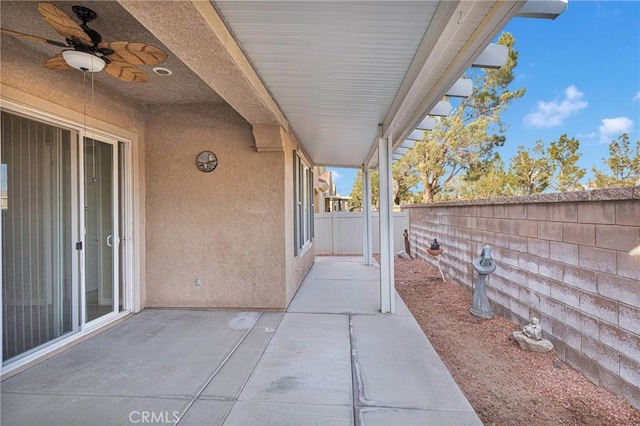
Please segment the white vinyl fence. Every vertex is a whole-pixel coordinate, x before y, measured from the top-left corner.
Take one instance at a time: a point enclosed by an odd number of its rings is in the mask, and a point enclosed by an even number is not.
[[[315,236],[314,243],[316,254],[355,255],[363,253],[363,212],[335,212],[333,213],[323,213],[315,214],[314,219]],[[409,223],[408,212],[393,212],[394,253],[404,249],[404,243],[403,230],[408,229]],[[379,253],[380,249],[379,230],[379,213],[375,211],[372,215],[372,226],[373,248],[374,253]]]

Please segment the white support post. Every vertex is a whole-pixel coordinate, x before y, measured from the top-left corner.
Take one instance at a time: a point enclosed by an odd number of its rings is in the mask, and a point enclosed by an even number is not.
[[[392,167],[392,142],[391,138],[379,138],[379,145],[378,149],[379,157],[379,179],[380,209],[379,207],[381,272],[380,285],[380,305],[382,313],[395,313],[394,259],[393,248],[393,220]]]
[[[373,265],[372,223],[371,204],[371,174],[370,170],[367,166],[363,165],[362,170],[362,195],[363,217],[363,259],[365,265]]]

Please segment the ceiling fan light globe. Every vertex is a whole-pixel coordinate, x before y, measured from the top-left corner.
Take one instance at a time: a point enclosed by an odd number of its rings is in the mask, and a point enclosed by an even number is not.
[[[66,63],[73,68],[86,72],[97,72],[102,71],[106,64],[104,60],[96,56],[89,53],[73,50],[68,50],[61,52]]]

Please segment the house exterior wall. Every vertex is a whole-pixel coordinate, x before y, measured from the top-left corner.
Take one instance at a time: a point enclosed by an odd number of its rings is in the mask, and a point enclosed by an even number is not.
[[[475,280],[471,263],[485,244],[491,245],[498,268],[488,279],[487,294],[495,311],[523,325],[533,316],[540,318],[545,336],[553,342],[559,358],[579,371],[593,382],[628,399],[636,408],[640,408],[640,187],[602,190],[415,206],[408,208],[410,219],[410,242],[420,258],[433,262],[425,249],[435,237],[446,250],[440,257],[440,264],[448,278],[470,288]]]
[[[297,256],[295,256],[294,245],[294,229],[295,225],[294,202],[294,153],[299,147],[298,141],[293,134],[287,133],[283,141],[285,175],[284,186],[284,191],[285,201],[284,205],[285,219],[285,232],[286,282],[286,305],[290,303],[303,279],[313,264],[315,255],[315,245],[313,242],[302,250]],[[307,157],[308,165],[313,166]]]
[[[255,152],[251,126],[225,103],[150,106],[147,120],[146,176],[147,180],[147,225],[146,229],[147,263],[147,305],[155,307],[247,308],[262,309],[284,309],[286,305],[286,268],[285,237],[287,228],[285,208],[285,155],[281,152]],[[218,159],[218,166],[212,173],[202,173],[195,165],[196,154],[206,150],[214,152]],[[202,279],[202,286],[195,286],[196,278]]]
[[[132,190],[133,238],[136,244],[133,256],[133,279],[136,287],[133,293],[133,309],[137,311],[144,308],[146,295],[145,282],[145,250],[144,243],[145,213],[144,135],[145,123],[145,107],[130,101],[98,85],[94,85],[93,100],[85,105],[85,99],[90,87],[90,81],[85,82],[82,74],[76,70],[56,71],[47,70],[39,63],[35,63],[26,55],[34,54],[27,51],[3,47],[0,69],[2,80],[0,95],[3,101],[7,101],[45,115],[82,127],[86,126],[130,142],[132,158]]]

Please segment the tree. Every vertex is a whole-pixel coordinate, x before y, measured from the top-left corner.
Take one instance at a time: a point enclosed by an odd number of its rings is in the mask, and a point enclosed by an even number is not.
[[[362,180],[362,170],[358,170],[352,189],[350,196],[351,197],[350,206],[350,211],[358,211],[362,210],[362,187],[363,189]],[[378,206],[379,198],[379,182],[378,173],[374,171],[370,171],[371,183],[371,202],[373,206]]]
[[[617,141],[612,141],[609,146],[609,158],[603,160],[610,170],[611,174],[606,174],[595,166],[593,168],[594,179],[591,183],[597,188],[616,187],[640,185],[640,140],[635,142],[635,150],[631,145],[628,134],[625,133],[620,136]]]
[[[539,139],[533,148],[527,150],[523,146],[519,146],[516,154],[511,160],[509,168],[509,174],[512,175],[512,184],[516,194],[520,194],[529,195],[543,192],[550,184],[556,166],[549,159],[546,154],[543,142]]]
[[[548,149],[548,155],[558,171],[554,178],[553,186],[560,192],[566,192],[576,190],[582,187],[580,182],[584,177],[586,173],[586,169],[578,167],[576,164],[582,154],[578,152],[580,144],[579,140],[574,138],[568,139],[566,134],[562,134],[557,141],[553,141]]]
[[[394,204],[399,205],[403,203],[413,203],[415,195],[411,189],[418,181],[417,173],[413,170],[407,162],[401,159],[394,164],[392,169],[393,185],[393,199]],[[350,205],[352,211],[362,210],[362,172],[360,169],[357,174],[352,188]],[[372,170],[371,175],[372,206],[378,207],[379,198],[379,177],[378,172]]]
[[[398,205],[406,203],[413,203],[415,195],[411,190],[419,181],[419,176],[409,160],[405,155],[392,166],[392,174],[394,182],[394,204]]]
[[[512,195],[513,191],[513,176],[505,171],[505,165],[499,154],[496,154],[493,161],[487,164],[481,176],[475,180],[471,181],[464,181],[464,188],[461,192],[462,198],[468,199],[489,198]]]
[[[494,159],[494,149],[503,145],[505,138],[503,134],[506,129],[500,118],[501,112],[514,100],[524,95],[525,89],[521,87],[509,92],[508,88],[514,79],[513,71],[517,63],[518,53],[514,48],[515,40],[510,33],[503,33],[497,42],[508,47],[509,51],[507,63],[498,70],[483,70],[471,76],[474,80],[474,91],[472,96],[462,101],[452,112],[449,117],[440,119],[435,129],[426,133],[424,139],[416,144],[414,148],[407,155],[410,161],[419,173],[423,188],[423,202],[431,202],[450,185],[457,176],[465,176],[465,180],[470,181],[476,180],[483,175],[483,171]]]

